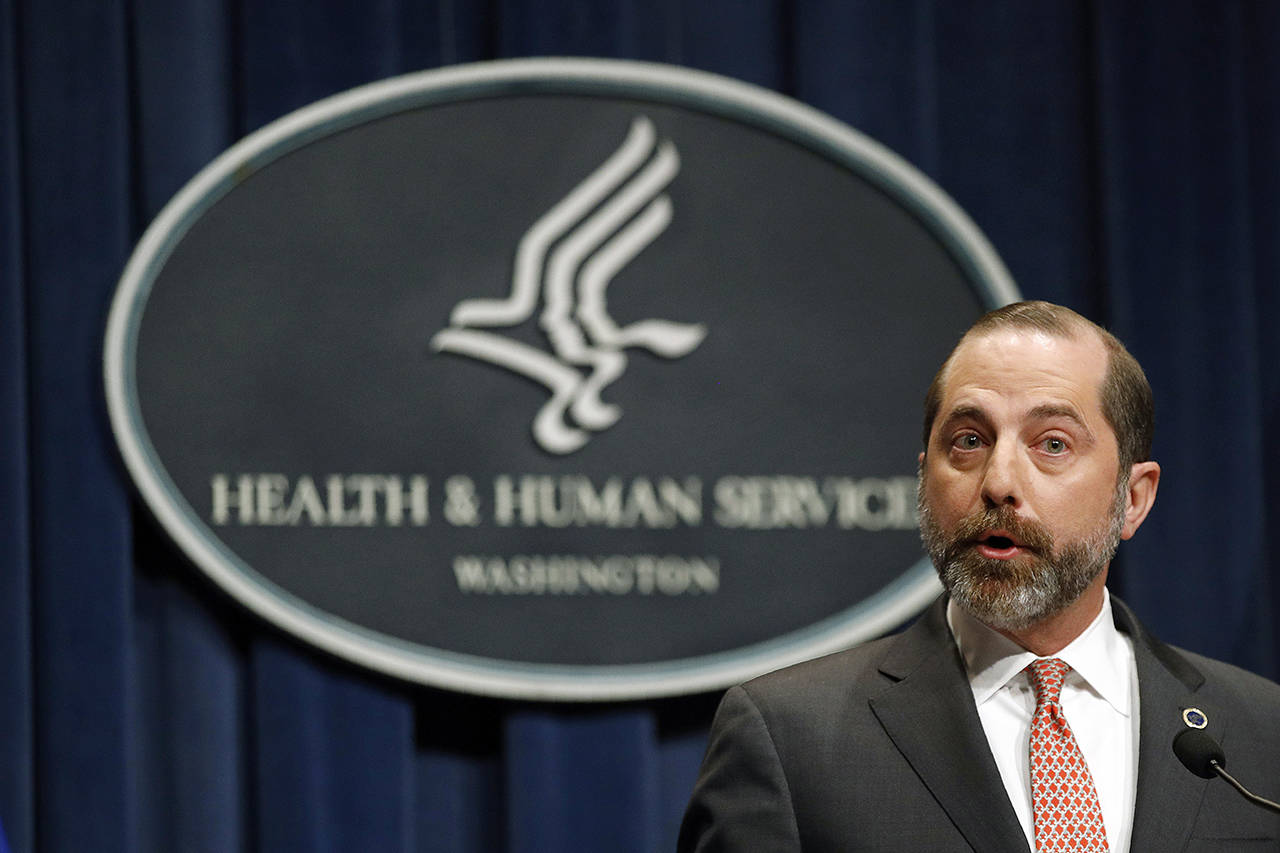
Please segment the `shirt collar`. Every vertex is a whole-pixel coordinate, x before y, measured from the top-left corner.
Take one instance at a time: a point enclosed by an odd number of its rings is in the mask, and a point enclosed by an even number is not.
[[[1099,614],[1081,634],[1054,656],[1064,660],[1084,681],[1087,687],[1102,697],[1120,714],[1128,716],[1130,712],[1130,691],[1127,648],[1113,620],[1109,592],[1104,587],[1104,600]],[[976,703],[981,706],[1038,657],[970,615],[951,600],[948,604],[947,620],[965,663]]]

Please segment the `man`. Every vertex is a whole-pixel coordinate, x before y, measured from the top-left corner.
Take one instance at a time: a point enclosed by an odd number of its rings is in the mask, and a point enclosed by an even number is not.
[[[1148,851],[1280,849],[1280,819],[1245,802],[1222,781],[1198,778],[1181,765],[1170,746],[1178,733],[1201,725],[1222,744],[1235,776],[1273,796],[1280,787],[1280,686],[1228,665],[1169,647],[1152,638],[1104,584],[1115,547],[1138,531],[1155,499],[1161,468],[1149,458],[1153,416],[1150,387],[1136,361],[1113,336],[1068,309],[1041,301],[1003,307],[982,317],[953,350],[927,393],[919,494],[922,536],[947,593],[906,632],[765,676],[730,690],[722,702],[680,837],[681,851],[763,850],[1025,851],[1031,849]],[[1053,796],[1064,775],[1072,793],[1066,801]]]

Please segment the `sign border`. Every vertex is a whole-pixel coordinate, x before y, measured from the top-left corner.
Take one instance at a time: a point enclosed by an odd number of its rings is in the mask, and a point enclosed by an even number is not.
[[[986,237],[939,187],[895,153],[834,118],[781,94],[727,77],[671,65],[613,59],[531,58],[457,65],[395,77],[349,90],[299,109],[243,138],[200,171],[163,209],[147,229],[125,267],[111,306],[104,344],[104,378],[109,419],[127,469],[148,508],[189,559],[229,595],[251,611],[299,639],[350,662],[404,680],[481,695],[530,700],[605,701],[652,698],[720,689],[782,666],[841,649],[889,631],[921,611],[941,590],[931,563],[924,558],[872,596],[835,615],[787,634],[734,650],[656,663],[572,666],[513,662],[413,644],[343,620],[284,590],[254,570],[219,540],[170,479],[142,423],[135,374],[138,327],[151,287],[175,246],[205,211],[257,170],[316,139],[407,109],[516,92],[646,97],[757,125],[814,149],[871,181],[920,218],[979,287],[979,297],[993,308],[1021,298],[1013,281]]]

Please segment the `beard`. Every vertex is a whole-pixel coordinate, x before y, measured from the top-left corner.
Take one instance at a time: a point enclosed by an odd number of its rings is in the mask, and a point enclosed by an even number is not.
[[[985,509],[960,519],[952,530],[942,530],[925,498],[923,470],[919,476],[918,507],[922,540],[948,594],[968,613],[996,630],[1023,630],[1059,613],[1077,600],[1110,562],[1116,550],[1124,524],[1128,477],[1119,478],[1108,518],[1101,519],[1096,530],[1085,539],[1056,546],[1051,532],[1038,522],[1021,519],[1007,504]],[[1012,560],[991,559],[981,554],[976,545],[978,538],[991,529],[1003,529],[1030,552]]]

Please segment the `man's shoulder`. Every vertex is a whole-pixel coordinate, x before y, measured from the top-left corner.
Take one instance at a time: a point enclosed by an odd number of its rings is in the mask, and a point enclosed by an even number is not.
[[[1203,655],[1159,640],[1150,633],[1124,602],[1113,596],[1112,600],[1118,627],[1133,638],[1136,650],[1145,650],[1147,657],[1140,653],[1139,677],[1143,675],[1140,661],[1153,658],[1196,695],[1216,697],[1235,705],[1256,704],[1274,718],[1276,712],[1280,710],[1280,685],[1274,681],[1230,663]]]
[[[1206,678],[1200,692],[1235,700],[1244,705],[1255,705],[1265,709],[1269,718],[1274,721],[1276,711],[1280,709],[1280,685],[1272,680],[1229,663],[1174,646],[1169,646],[1194,666]]]
[[[862,702],[884,689],[890,681],[879,670],[880,663],[899,636],[891,635],[844,650],[791,665],[747,681],[739,687],[753,703],[762,709],[829,707],[834,703]]]
[[[1245,784],[1262,785],[1262,794],[1274,797],[1275,787],[1268,782],[1280,757],[1280,729],[1274,723],[1280,716],[1280,684],[1232,664],[1182,649],[1175,651],[1199,671],[1205,680],[1184,701],[1207,717],[1209,732],[1225,751],[1229,765]]]
[[[891,688],[925,662],[936,661],[936,655],[950,653],[958,658],[945,618],[945,600],[939,599],[904,630],[846,649],[791,665],[747,681],[730,691],[753,704],[767,719],[772,713],[797,713],[807,716],[810,708],[825,712],[845,708],[858,713],[869,712],[869,700]]]
[[[1116,612],[1117,626],[1132,637],[1135,643],[1149,650],[1160,663],[1195,693],[1218,697],[1238,703],[1259,703],[1273,715],[1280,707],[1280,684],[1270,679],[1244,669],[1236,665],[1164,642],[1154,637],[1137,618],[1126,604],[1113,596],[1112,601]]]

